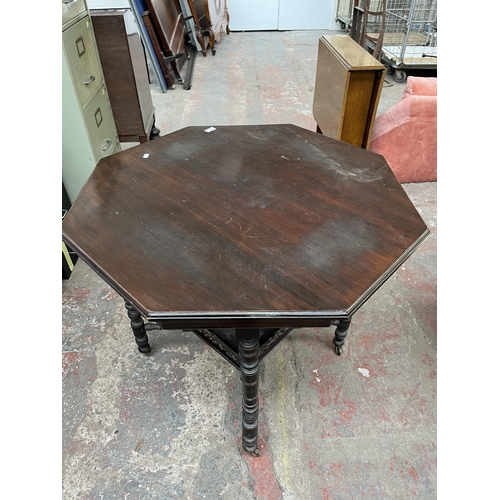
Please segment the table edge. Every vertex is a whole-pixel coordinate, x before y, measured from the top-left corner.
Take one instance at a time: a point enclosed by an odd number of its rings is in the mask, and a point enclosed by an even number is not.
[[[161,323],[163,327],[169,329],[223,327],[231,325],[244,327],[260,324],[267,327],[280,326],[301,327],[316,327],[331,326],[335,320],[350,319],[354,314],[397,270],[418,248],[431,233],[427,227],[417,241],[394,262],[382,276],[349,308],[345,310],[301,311],[233,311],[229,312],[219,311],[214,312],[206,311],[201,312],[185,311],[162,311],[150,312],[124,289],[117,284],[111,277],[94,263],[79,246],[63,233],[62,237],[63,241],[76,251],[80,258],[114,290],[119,295],[126,301],[131,303],[148,321]]]
[[[381,287],[402,265],[420,246],[427,238],[431,234],[429,229],[426,226],[426,229],[413,245],[406,250],[400,257],[400,258],[393,263],[388,269],[353,305],[346,311],[349,317],[350,317]]]

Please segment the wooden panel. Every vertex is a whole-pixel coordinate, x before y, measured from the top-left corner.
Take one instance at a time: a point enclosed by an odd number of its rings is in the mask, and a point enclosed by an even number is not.
[[[365,143],[365,135],[374,83],[375,73],[372,71],[364,72],[349,72],[347,83],[348,92],[345,97],[344,103],[346,112],[344,114],[338,139],[359,147],[364,147]]]
[[[158,36],[157,31],[154,25],[149,11],[145,11],[142,15],[143,20],[149,37],[152,45],[160,67],[162,73],[164,77],[169,88],[174,88],[175,75],[171,66],[166,63],[163,57],[163,51]]]
[[[179,59],[174,63],[180,69],[187,59],[187,56],[184,41],[184,24],[179,4],[174,0],[146,0],[146,4],[156,29],[165,56],[176,55],[184,52],[184,57]]]
[[[313,115],[321,132],[328,136],[362,148],[369,148],[372,129],[385,75],[385,67],[350,38],[346,36],[335,36],[327,35],[321,37],[319,41],[314,100],[313,105]]]
[[[348,70],[340,58],[336,57],[321,38],[319,43],[315,87],[315,91],[313,103],[313,116],[323,134],[333,138],[338,139],[345,110],[345,101],[347,93],[348,75]]]
[[[337,55],[337,56],[349,70],[379,70],[385,67],[347,35],[323,35],[320,40],[329,50]]]
[[[107,88],[120,141],[133,141],[146,140],[149,136],[154,120],[154,109],[150,89],[146,61],[144,51],[136,24],[131,11],[126,8],[116,10],[92,10],[91,14],[95,35]]]
[[[195,21],[199,24],[200,28],[204,29],[204,30],[208,29],[208,20],[206,14],[205,4],[204,0],[188,0],[189,6]]]

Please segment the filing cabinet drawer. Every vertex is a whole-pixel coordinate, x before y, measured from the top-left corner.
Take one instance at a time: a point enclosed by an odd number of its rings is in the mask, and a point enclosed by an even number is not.
[[[115,152],[118,145],[118,138],[116,134],[116,128],[106,89],[103,87],[99,92],[92,100],[84,113],[84,119],[96,162],[100,159],[109,155]]]
[[[81,107],[83,108],[93,94],[103,83],[103,79],[99,62],[97,50],[94,40],[89,18],[85,17],[67,30],[62,35],[64,50],[73,80],[74,85],[79,101]]]
[[[82,13],[86,11],[86,7],[85,0],[62,0],[62,24],[63,26],[70,21]]]

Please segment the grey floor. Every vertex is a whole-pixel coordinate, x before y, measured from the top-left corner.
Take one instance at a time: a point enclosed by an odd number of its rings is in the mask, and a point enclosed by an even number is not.
[[[437,498],[436,384],[437,344],[436,297],[437,183],[405,184],[404,188],[432,232],[418,250],[354,316],[343,357],[336,356],[332,348],[333,329],[295,329],[261,364],[259,437],[260,458],[241,451],[240,392],[238,372],[194,335],[187,332],[150,332],[152,354],[145,356],[138,353],[121,298],[79,259],[70,279],[63,281],[62,483],[63,499],[196,499],[319,500]],[[154,80],[151,85],[157,126],[163,135],[188,125],[291,123],[315,131],[312,109],[318,39],[325,31],[232,33],[218,44],[216,56],[196,57],[192,89],[184,91],[181,84],[163,94]],[[378,113],[399,101],[405,88],[386,76]]]
[[[216,56],[196,56],[191,90],[185,91],[178,84],[173,91],[162,93],[159,85],[152,84],[153,100],[156,111],[157,125],[163,135],[188,125],[213,125],[291,123],[316,131],[316,124],[312,115],[312,108],[315,82],[318,41],[322,34],[344,34],[325,31],[292,31],[288,32],[245,32],[233,33],[218,44]],[[379,114],[400,100],[404,90],[404,84],[396,84],[391,77],[387,77],[378,110]]]

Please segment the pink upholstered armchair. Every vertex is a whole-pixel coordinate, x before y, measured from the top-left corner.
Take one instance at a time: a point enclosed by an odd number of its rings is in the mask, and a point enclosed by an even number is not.
[[[423,182],[437,181],[437,78],[413,77],[409,76],[401,101],[386,111],[377,116],[375,120],[369,150],[383,155],[400,183]]]

